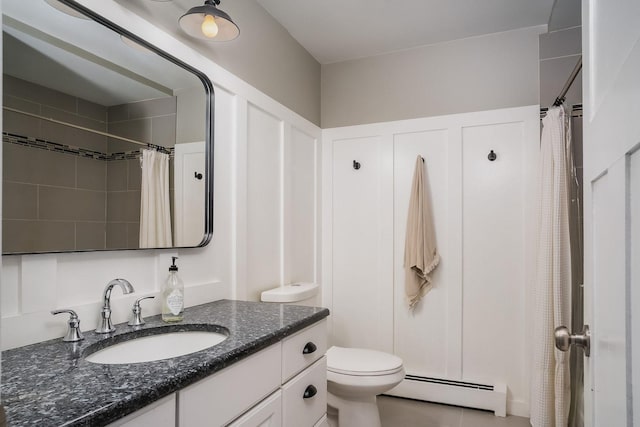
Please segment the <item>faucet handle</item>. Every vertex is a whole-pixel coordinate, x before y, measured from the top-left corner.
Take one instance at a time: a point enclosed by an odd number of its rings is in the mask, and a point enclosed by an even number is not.
[[[63,339],[63,341],[68,342],[76,342],[84,339],[79,327],[80,322],[79,318],[77,314],[74,310],[68,309],[60,309],[51,311],[52,316],[57,314],[66,313],[70,314],[70,317],[68,321],[68,329],[66,334]]]
[[[156,296],[147,296],[143,297],[137,299],[134,303],[132,309],[132,314],[131,318],[128,323],[129,326],[140,326],[146,324],[142,316],[142,310],[140,304],[141,301],[147,299],[152,299]]]

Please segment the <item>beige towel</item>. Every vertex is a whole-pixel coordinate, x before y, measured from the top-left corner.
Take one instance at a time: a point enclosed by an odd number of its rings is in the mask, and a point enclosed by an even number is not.
[[[431,288],[431,281],[430,274],[438,265],[441,260],[436,247],[435,232],[431,210],[428,204],[427,180],[424,162],[421,156],[417,156],[409,204],[405,247],[404,264],[406,276],[405,283],[405,289],[410,308],[413,309],[420,300]]]

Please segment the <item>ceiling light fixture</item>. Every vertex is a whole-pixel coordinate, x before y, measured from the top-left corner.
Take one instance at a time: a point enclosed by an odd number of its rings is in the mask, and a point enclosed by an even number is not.
[[[193,37],[205,40],[214,41],[229,41],[238,37],[240,31],[237,25],[233,22],[228,14],[216,7],[220,4],[220,0],[205,0],[204,5],[192,8],[179,19],[179,24],[184,32]]]

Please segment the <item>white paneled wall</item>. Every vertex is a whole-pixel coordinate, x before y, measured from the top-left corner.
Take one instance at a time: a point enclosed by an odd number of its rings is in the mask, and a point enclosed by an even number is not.
[[[368,347],[393,352],[403,359],[408,374],[452,380],[508,385],[508,413],[528,416],[528,354],[527,339],[529,309],[528,288],[533,266],[532,252],[539,122],[537,106],[508,109],[323,130],[323,251],[324,304],[332,309],[331,339],[335,345]],[[443,260],[433,275],[434,286],[413,312],[409,312],[404,293],[405,274],[403,264],[407,211],[416,155],[425,157],[438,247]],[[499,157],[493,163],[486,157],[492,149]],[[353,159],[361,163],[359,171],[352,167]]]
[[[215,163],[214,236],[209,246],[194,249],[123,251],[14,256],[3,256],[1,277],[2,349],[11,348],[64,335],[67,319],[49,314],[52,309],[67,307],[78,311],[82,330],[90,330],[96,327],[103,288],[114,277],[122,277],[131,281],[136,290],[134,294],[123,296],[115,289],[112,295],[114,323],[126,322],[134,299],[144,295],[158,295],[172,256],[179,255],[180,273],[185,283],[186,305],[191,306],[222,298],[258,299],[260,291],[292,280],[319,281],[319,146],[320,129],[173,38],[116,3],[99,0],[79,0],[82,4],[208,75],[215,87]],[[145,315],[160,313],[160,304],[157,298],[145,304]]]
[[[283,225],[282,221],[283,199],[282,161],[283,155],[283,136],[282,121],[253,105],[248,104],[247,147],[247,234],[248,238],[247,251],[247,298],[251,300],[259,300],[261,291],[277,286],[283,281]]]
[[[468,381],[491,384],[496,381],[507,384],[513,400],[519,404],[528,403],[528,380],[525,359],[525,319],[526,267],[533,259],[526,259],[525,248],[526,219],[536,219],[525,210],[527,197],[531,202],[534,194],[526,187],[527,164],[537,160],[526,152],[528,142],[524,137],[524,121],[466,127],[462,129],[463,220],[462,295],[463,316],[462,333],[462,377]],[[492,163],[486,159],[491,149],[499,156]]]
[[[405,272],[402,267],[405,242],[405,234],[408,211],[408,205],[414,170],[416,156],[423,156],[429,182],[438,247],[443,261],[435,271],[433,277],[436,284],[451,283],[453,270],[452,249],[455,245],[448,239],[447,226],[450,220],[447,214],[449,197],[456,199],[455,186],[449,186],[448,165],[449,130],[445,129],[436,129],[428,131],[396,133],[393,138],[394,146],[394,200],[394,249],[394,297],[397,302],[394,306],[394,348],[398,355],[402,355],[407,371],[430,376],[454,376],[459,374],[459,361],[450,355],[459,353],[459,344],[450,338],[455,336],[455,328],[450,328],[447,314],[450,308],[446,305],[451,287],[435,286],[412,313],[403,309],[405,297],[404,290]],[[415,327],[418,322],[422,327]]]
[[[333,170],[332,197],[333,211],[342,213],[333,216],[331,259],[333,266],[333,281],[332,318],[334,326],[334,344],[341,346],[364,347],[388,351],[392,350],[391,334],[393,322],[392,312],[388,303],[393,299],[393,288],[387,285],[392,281],[392,266],[385,262],[392,254],[392,233],[386,226],[392,217],[392,203],[384,189],[390,187],[391,182],[384,182],[390,167],[389,145],[380,137],[344,138],[332,147],[333,157],[331,163]],[[354,169],[353,160],[360,163],[360,169]]]
[[[319,241],[320,199],[319,176],[321,168],[319,155],[320,145],[318,136],[312,136],[297,128],[291,127],[290,138],[285,139],[284,196],[284,237],[284,258],[290,260],[285,266],[284,276],[285,282],[314,282],[319,280]]]
[[[249,103],[247,111],[247,161],[246,186],[247,190],[246,283],[244,298],[258,302],[262,291],[293,282],[314,282],[318,280],[319,208],[319,132],[309,132]]]

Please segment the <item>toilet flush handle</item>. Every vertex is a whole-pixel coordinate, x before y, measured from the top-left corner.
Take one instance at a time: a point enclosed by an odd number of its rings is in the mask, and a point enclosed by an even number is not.
[[[317,349],[317,347],[313,342],[309,342],[304,346],[302,354],[310,354],[314,353]]]

